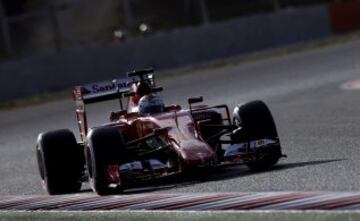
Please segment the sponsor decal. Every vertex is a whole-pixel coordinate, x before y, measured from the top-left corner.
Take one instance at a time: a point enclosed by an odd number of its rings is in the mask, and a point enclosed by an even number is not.
[[[109,82],[111,81],[106,82],[102,82],[86,85],[83,87],[82,92],[85,95],[89,95],[103,93],[109,92],[117,90],[117,88],[121,90],[121,89],[128,88],[127,85],[127,81],[123,79],[121,80],[117,80],[114,82]]]

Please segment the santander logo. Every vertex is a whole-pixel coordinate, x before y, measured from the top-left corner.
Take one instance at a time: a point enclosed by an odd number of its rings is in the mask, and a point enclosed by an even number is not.
[[[104,93],[117,90],[118,89],[128,88],[127,87],[127,81],[122,80],[122,81],[119,80],[114,83],[112,82],[106,82],[96,83],[84,86],[82,90],[82,93],[85,95],[89,95],[93,94]]]

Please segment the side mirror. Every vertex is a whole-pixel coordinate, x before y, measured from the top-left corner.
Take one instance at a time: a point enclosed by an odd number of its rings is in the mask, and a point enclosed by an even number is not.
[[[201,96],[199,97],[192,97],[188,98],[188,102],[191,106],[191,104],[203,102],[203,97]]]

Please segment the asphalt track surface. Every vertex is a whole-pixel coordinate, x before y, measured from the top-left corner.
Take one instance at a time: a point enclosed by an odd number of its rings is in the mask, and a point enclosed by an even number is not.
[[[280,191],[360,191],[360,90],[342,90],[341,85],[350,80],[360,78],[360,42],[350,43],[283,56],[195,71],[175,76],[160,77],[158,83],[166,88],[163,93],[166,103],[178,103],[184,105],[187,97],[193,95],[203,95],[207,104],[217,104],[224,103],[232,107],[239,103],[257,99],[264,100],[272,110],[278,129],[284,152],[289,156],[284,159],[271,171],[259,173],[250,172],[244,165],[203,172],[189,177],[178,177],[147,188],[133,191],[133,193],[177,192],[190,193],[217,192]],[[65,100],[26,108],[0,112],[0,195],[20,195],[45,194],[41,187],[35,156],[35,143],[38,132],[62,128],[69,128],[77,132],[73,101]],[[116,104],[106,104],[90,108],[91,124],[97,124],[106,121],[109,112]],[[87,185],[83,192],[87,192]]]

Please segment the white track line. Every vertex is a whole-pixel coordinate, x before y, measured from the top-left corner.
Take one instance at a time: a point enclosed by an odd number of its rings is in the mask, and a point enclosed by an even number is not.
[[[303,199],[294,200],[287,202],[270,205],[259,207],[257,209],[262,210],[266,210],[281,209],[279,210],[286,209],[300,209],[311,206],[311,205],[323,203],[328,201],[340,199],[346,197],[354,196],[354,193],[336,193],[338,194],[326,193],[328,194],[324,194]]]
[[[256,193],[244,196],[223,200],[218,201],[209,203],[201,204],[183,208],[180,210],[217,210],[234,205],[238,204],[239,203],[249,202],[267,197],[272,197],[282,195],[286,195],[290,193],[280,192],[282,193]]]
[[[138,210],[151,209],[152,207],[168,205],[173,203],[180,202],[186,200],[192,200],[202,198],[204,198],[204,196],[194,195],[183,195],[175,197],[168,199],[162,199],[144,203],[140,203],[132,205],[130,205],[125,207],[121,207],[121,209],[128,210]]]
[[[93,202],[84,203],[70,206],[61,208],[60,210],[92,210],[109,206],[116,204],[125,203],[129,203],[132,199],[133,201],[144,200],[149,200],[147,201],[158,200],[160,196],[160,198],[175,197],[172,195],[146,195],[139,197],[140,196],[135,196],[131,195],[133,196],[116,196],[106,199],[101,200],[97,200]]]

